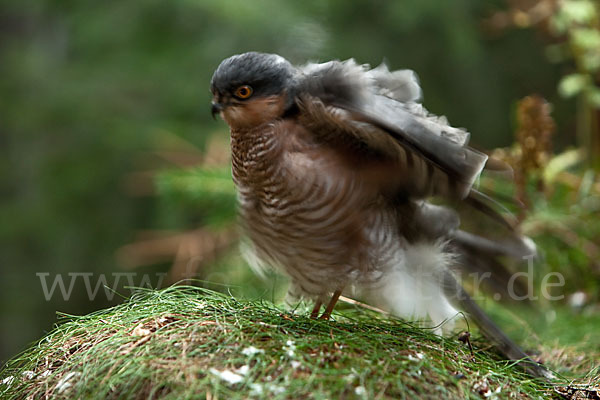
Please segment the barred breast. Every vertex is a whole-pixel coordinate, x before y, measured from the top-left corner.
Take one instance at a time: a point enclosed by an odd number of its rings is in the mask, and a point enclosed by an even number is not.
[[[266,263],[281,269],[291,277],[303,296],[315,298],[355,281],[366,280],[376,281],[380,276],[381,254],[385,254],[386,243],[376,243],[380,235],[390,242],[394,234],[382,235],[387,229],[393,234],[393,212],[383,212],[382,201],[371,187],[345,164],[336,152],[313,143],[295,127],[283,122],[270,127],[244,132],[232,132],[232,172],[238,190],[239,210],[242,226],[251,240],[258,257]]]

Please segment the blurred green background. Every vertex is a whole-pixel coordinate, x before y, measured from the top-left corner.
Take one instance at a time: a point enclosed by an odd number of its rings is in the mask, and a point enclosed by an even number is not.
[[[529,10],[538,2],[491,0],[324,1],[285,2],[274,0],[242,1],[178,0],[174,1],[4,0],[0,6],[0,294],[0,361],[6,360],[52,327],[57,313],[81,314],[114,304],[132,292],[125,286],[142,286],[144,275],[151,285],[174,283],[179,275],[159,275],[181,267],[200,279],[232,285],[230,291],[244,295],[278,299],[271,281],[261,282],[246,269],[236,251],[233,221],[233,197],[227,175],[227,128],[223,122],[210,119],[209,80],[217,64],[229,55],[252,50],[278,53],[295,63],[351,58],[375,65],[385,60],[392,68],[410,68],[418,72],[424,92],[425,106],[433,113],[447,115],[452,124],[469,128],[474,146],[487,149],[510,146],[514,140],[516,102],[535,92],[552,104],[557,128],[553,140],[555,153],[578,144],[577,133],[592,109],[581,93],[594,89],[594,71],[584,70],[570,54],[568,33],[549,27],[558,12],[554,8],[538,22]],[[562,252],[552,269],[574,269],[581,282],[574,282],[568,289],[594,299],[599,271],[593,269],[589,251],[564,252],[577,246],[577,230],[570,246],[549,236],[540,238],[542,245]],[[548,198],[537,194],[543,211],[550,219],[573,212],[581,198],[566,188],[557,207],[547,207]],[[41,283],[45,276],[50,286],[61,273],[68,288],[75,276],[71,295],[67,301],[57,291],[47,300]],[[597,207],[583,209],[587,222],[585,244],[598,245]],[[94,289],[101,274],[106,274],[108,286],[115,285],[117,296],[101,288],[91,301],[83,277],[88,276]],[[597,205],[597,193],[590,189],[583,199]],[[201,165],[217,173],[195,175],[195,167]],[[223,196],[203,196],[205,190],[219,193]],[[134,273],[114,283],[119,273]],[[592,190],[597,181],[594,174],[590,178]]]

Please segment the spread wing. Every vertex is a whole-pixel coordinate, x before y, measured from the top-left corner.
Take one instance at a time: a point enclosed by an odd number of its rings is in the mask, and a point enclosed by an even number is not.
[[[314,98],[304,100],[304,111],[309,113],[314,120],[349,125],[349,132],[367,147],[379,150],[386,148],[388,153],[397,151],[396,158],[403,161],[403,171],[423,182],[410,188],[412,196],[419,197],[430,195],[465,198],[488,160],[486,155],[467,146],[468,135],[466,131],[449,126],[445,118],[432,116],[416,101],[420,98],[420,90],[414,74],[403,71],[390,72],[383,65],[373,71],[350,60],[345,62],[331,62],[323,64],[311,64],[303,69],[304,77],[300,91]],[[388,147],[392,138],[399,146]]]
[[[304,122],[315,132],[324,132],[322,140],[357,148],[362,152],[369,151],[395,161],[398,183],[405,194],[412,198],[424,198],[433,195],[451,199],[461,199],[510,228],[514,227],[514,222],[499,212],[501,206],[492,199],[472,187],[486,164],[487,155],[467,146],[469,135],[465,130],[451,127],[445,117],[438,117],[430,114],[419,103],[421,91],[414,73],[408,70],[390,71],[383,65],[373,69],[349,60],[344,62],[335,61],[322,64],[310,64],[300,69],[299,88],[300,97],[298,103],[305,117]]]

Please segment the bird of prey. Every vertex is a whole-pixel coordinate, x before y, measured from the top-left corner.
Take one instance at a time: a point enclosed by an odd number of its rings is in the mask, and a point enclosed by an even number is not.
[[[322,317],[328,319],[342,291],[356,290],[382,302],[398,316],[428,318],[440,325],[456,316],[458,309],[465,310],[508,358],[521,361],[533,375],[550,376],[546,369],[534,362],[489,319],[459,284],[454,273],[461,262],[490,259],[498,255],[523,256],[536,252],[529,241],[514,234],[513,246],[505,246],[461,230],[458,214],[450,207],[429,203],[431,197],[470,205],[510,227],[511,223],[497,212],[493,201],[473,187],[487,161],[485,154],[467,146],[469,132],[450,126],[445,118],[432,115],[420,104],[421,90],[415,73],[409,70],[391,71],[384,65],[372,69],[353,60],[311,63],[297,68],[279,55],[250,52],[226,58],[215,71],[210,84],[213,116],[219,113],[230,127],[233,178],[237,187],[241,225],[249,240],[251,252],[248,258],[254,265],[275,267],[292,278],[287,298],[314,300],[313,318],[317,316],[323,304],[327,304]]]

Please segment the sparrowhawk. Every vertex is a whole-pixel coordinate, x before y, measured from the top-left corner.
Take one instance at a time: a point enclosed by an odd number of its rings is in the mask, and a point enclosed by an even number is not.
[[[239,210],[242,227],[249,239],[253,263],[275,267],[292,278],[287,297],[315,301],[313,316],[317,315],[322,304],[329,302],[322,317],[328,318],[342,291],[359,290],[366,296],[382,302],[394,313],[406,317],[429,317],[436,325],[452,319],[460,308],[466,311],[510,359],[524,360],[529,371],[537,375],[550,375],[543,367],[535,363],[495,326],[458,283],[453,272],[461,261],[474,259],[467,254],[506,254],[519,257],[536,251],[528,240],[520,238],[505,248],[489,240],[459,229],[459,215],[451,208],[427,202],[432,197],[468,204],[510,226],[508,221],[495,211],[493,200],[473,188],[488,158],[485,154],[467,146],[469,132],[450,126],[445,118],[430,114],[421,104],[421,90],[415,73],[409,70],[390,71],[385,65],[372,69],[353,60],[312,63],[297,68],[278,55],[250,52],[224,59],[213,74],[210,87],[213,96],[212,113],[221,115],[230,127],[233,178],[238,190]]]

